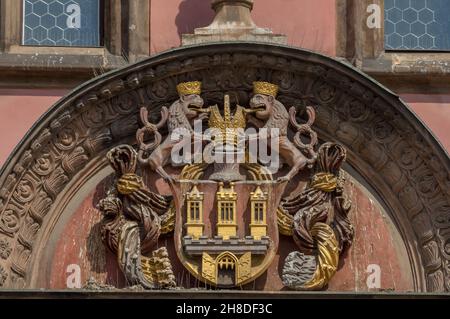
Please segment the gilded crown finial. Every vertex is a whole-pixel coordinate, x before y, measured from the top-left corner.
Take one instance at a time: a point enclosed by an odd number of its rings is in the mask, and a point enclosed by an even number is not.
[[[224,95],[224,115],[222,116],[217,105],[211,107],[211,111],[209,121],[209,127],[212,129],[216,129],[220,130],[220,135],[216,136],[216,141],[225,142],[232,144],[237,144],[238,136],[238,129],[245,129],[246,125],[246,119],[245,115],[244,110],[241,106],[237,106],[236,111],[234,115],[231,114],[230,105],[230,99],[229,95]]]
[[[267,82],[258,81],[253,83],[254,93],[255,94],[260,94],[267,95],[275,97],[277,96],[279,88],[278,85],[277,85]]]
[[[242,107],[238,106],[234,115],[231,115],[230,107],[229,102],[229,97],[226,96],[224,106],[224,116],[221,115],[219,109],[217,105],[211,107],[211,113],[209,121],[209,128],[219,129],[225,134],[227,130],[245,129],[246,125],[246,121],[244,112]]]
[[[177,90],[179,95],[182,95],[201,94],[201,89],[202,83],[199,81],[193,81],[189,82],[184,82],[177,85]]]

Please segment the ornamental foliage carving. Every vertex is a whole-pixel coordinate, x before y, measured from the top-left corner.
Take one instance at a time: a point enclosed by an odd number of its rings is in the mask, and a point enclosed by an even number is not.
[[[59,213],[55,210],[70,185],[82,175],[86,167],[103,157],[107,151],[121,145],[135,143],[135,132],[142,127],[140,109],[145,105],[150,123],[159,123],[162,110],[178,99],[176,86],[180,83],[199,80],[203,83],[201,97],[209,105],[223,103],[225,94],[232,96],[242,105],[248,105],[253,93],[253,81],[264,81],[279,84],[278,102],[296,109],[298,123],[304,123],[309,119],[306,106],[313,105],[316,116],[313,128],[321,140],[339,144],[346,149],[347,162],[361,174],[382,198],[392,214],[406,246],[414,272],[415,288],[420,291],[450,291],[450,164],[449,157],[429,132],[397,97],[370,79],[346,65],[325,57],[301,50],[262,44],[235,43],[231,44],[214,44],[174,50],[95,79],[85,84],[60,101],[30,132],[3,167],[0,176],[0,286],[4,288],[29,288],[37,275],[32,263],[41,259],[40,248],[44,248],[48,221]],[[295,237],[307,238],[305,230],[309,231],[309,239],[319,235],[331,244],[335,240],[345,246],[348,238],[340,234],[340,229],[348,229],[345,219],[346,205],[337,186],[335,193],[322,201],[326,206],[337,205],[342,217],[342,225],[335,225],[335,238],[328,232],[313,227],[300,215],[293,218]],[[317,186],[331,181],[326,177],[317,176]],[[333,147],[330,152],[338,155],[341,151]],[[164,137],[168,133],[162,127],[161,133]],[[320,187],[315,196],[322,197]],[[288,223],[290,218],[280,219]],[[286,270],[286,281],[290,274]]]

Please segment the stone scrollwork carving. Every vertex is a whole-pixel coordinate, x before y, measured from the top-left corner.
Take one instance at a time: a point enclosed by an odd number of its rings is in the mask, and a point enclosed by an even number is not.
[[[0,266],[0,287],[3,287],[5,283],[7,278],[8,278],[8,275],[4,268]]]
[[[158,123],[162,109],[177,99],[176,84],[194,79],[202,79],[204,86],[200,97],[210,105],[223,101],[224,92],[238,97],[241,105],[249,104],[253,82],[260,80],[290,84],[280,86],[278,100],[287,105],[298,103],[299,116],[304,118],[305,105],[315,105],[316,117],[314,128],[322,140],[338,143],[347,149],[349,163],[377,193],[396,221],[399,232],[404,241],[414,274],[413,278],[415,290],[429,292],[450,291],[449,217],[450,213],[450,160],[445,151],[419,120],[408,109],[399,98],[356,70],[335,60],[303,50],[263,44],[245,43],[221,43],[177,49],[105,75],[85,84],[60,101],[35,125],[2,168],[0,175],[0,240],[8,242],[10,248],[0,248],[0,280],[2,287],[11,289],[36,288],[36,282],[48,282],[47,272],[41,271],[47,257],[42,254],[61,212],[57,209],[69,196],[69,187],[89,174],[89,168],[100,163],[99,157],[109,150],[134,140],[139,126],[140,105],[147,105],[149,123]],[[321,221],[309,224],[306,213],[302,213],[294,229],[295,216],[301,209],[286,212],[278,208],[278,222],[283,233],[308,240],[306,247],[298,247],[312,271],[320,264],[318,244],[319,232],[313,230],[315,224],[325,224],[333,230],[339,252],[352,240],[345,219],[349,205],[339,193],[339,174],[332,173],[337,179],[336,191],[325,192],[333,184],[334,176],[319,174],[304,192],[317,191],[326,203],[325,214],[335,214],[335,223],[326,220],[319,210],[310,213]],[[119,241],[134,236],[145,246],[152,241],[134,230],[144,221],[150,220],[149,229],[159,229],[159,233],[175,230],[169,225],[154,226],[155,216],[173,226],[175,213],[168,198],[164,198],[162,208],[143,218],[132,206],[129,215],[124,213],[140,193],[150,197],[148,191],[141,190],[139,178],[130,176],[121,180],[132,189],[138,187],[137,196],[122,194],[115,188],[105,202],[104,214],[111,220],[111,235],[107,236],[107,246],[116,251]],[[318,174],[319,153],[315,163],[307,163],[315,156],[305,152],[305,167],[313,166]],[[117,230],[129,224],[131,230],[120,237]],[[301,287],[313,277],[309,276],[298,282]],[[295,136],[296,128],[288,116],[293,128],[291,136]],[[328,185],[317,190],[310,185]],[[120,211],[127,217],[116,218]],[[332,238],[324,232],[322,238]],[[144,151],[143,160],[149,159]],[[146,258],[154,257],[150,251]],[[147,135],[155,128],[148,128]],[[116,171],[120,180],[122,174]]]
[[[347,201],[343,193],[341,167],[346,157],[346,150],[340,144],[326,143],[320,147],[315,168],[316,172],[313,176],[307,188],[299,194],[292,194],[282,201],[279,214],[286,216],[280,220],[284,222],[283,228],[286,233],[291,234],[301,251],[292,253],[287,257],[282,276],[284,284],[289,287],[300,290],[322,289],[329,281],[337,270],[339,256],[343,250],[351,245],[354,235],[354,230],[348,216],[351,208],[351,203]],[[285,231],[289,224],[293,230]],[[308,267],[298,267],[302,265],[308,265]]]
[[[174,286],[174,276],[171,270],[169,261],[164,274],[145,276],[142,270],[142,263],[146,265],[147,273],[161,272],[160,266],[161,262],[144,262],[142,254],[153,253],[156,259],[164,253],[160,251],[155,254],[154,249],[163,226],[160,220],[169,220],[165,215],[171,214],[171,197],[167,197],[156,194],[147,189],[141,177],[136,174],[137,158],[137,153],[131,146],[123,145],[113,148],[107,155],[110,164],[115,170],[117,179],[116,184],[116,189],[112,190],[105,199],[101,200],[99,207],[104,215],[102,230],[102,238],[111,251],[117,255],[119,264],[126,278],[127,282],[133,285],[140,285],[149,289]]]

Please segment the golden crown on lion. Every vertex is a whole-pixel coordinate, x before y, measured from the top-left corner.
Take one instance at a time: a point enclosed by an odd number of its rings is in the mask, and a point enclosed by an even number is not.
[[[177,85],[177,90],[179,95],[182,95],[201,94],[201,92],[202,82],[198,81],[193,81],[189,82],[184,82]]]
[[[268,96],[276,97],[280,88],[277,85],[267,82],[258,81],[253,83],[254,92],[255,96],[257,94],[269,95]]]

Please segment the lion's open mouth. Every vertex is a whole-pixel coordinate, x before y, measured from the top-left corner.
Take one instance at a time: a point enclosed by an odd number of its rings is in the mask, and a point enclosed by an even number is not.
[[[258,112],[261,111],[266,111],[266,107],[264,106],[258,106],[260,107],[253,108],[253,110]]]
[[[248,110],[252,113],[260,112],[264,112],[266,111],[266,107],[263,103],[262,105],[254,106],[250,108],[252,109]]]
[[[189,104],[188,109],[196,111],[202,110],[203,108],[202,106],[196,105],[190,105]]]

